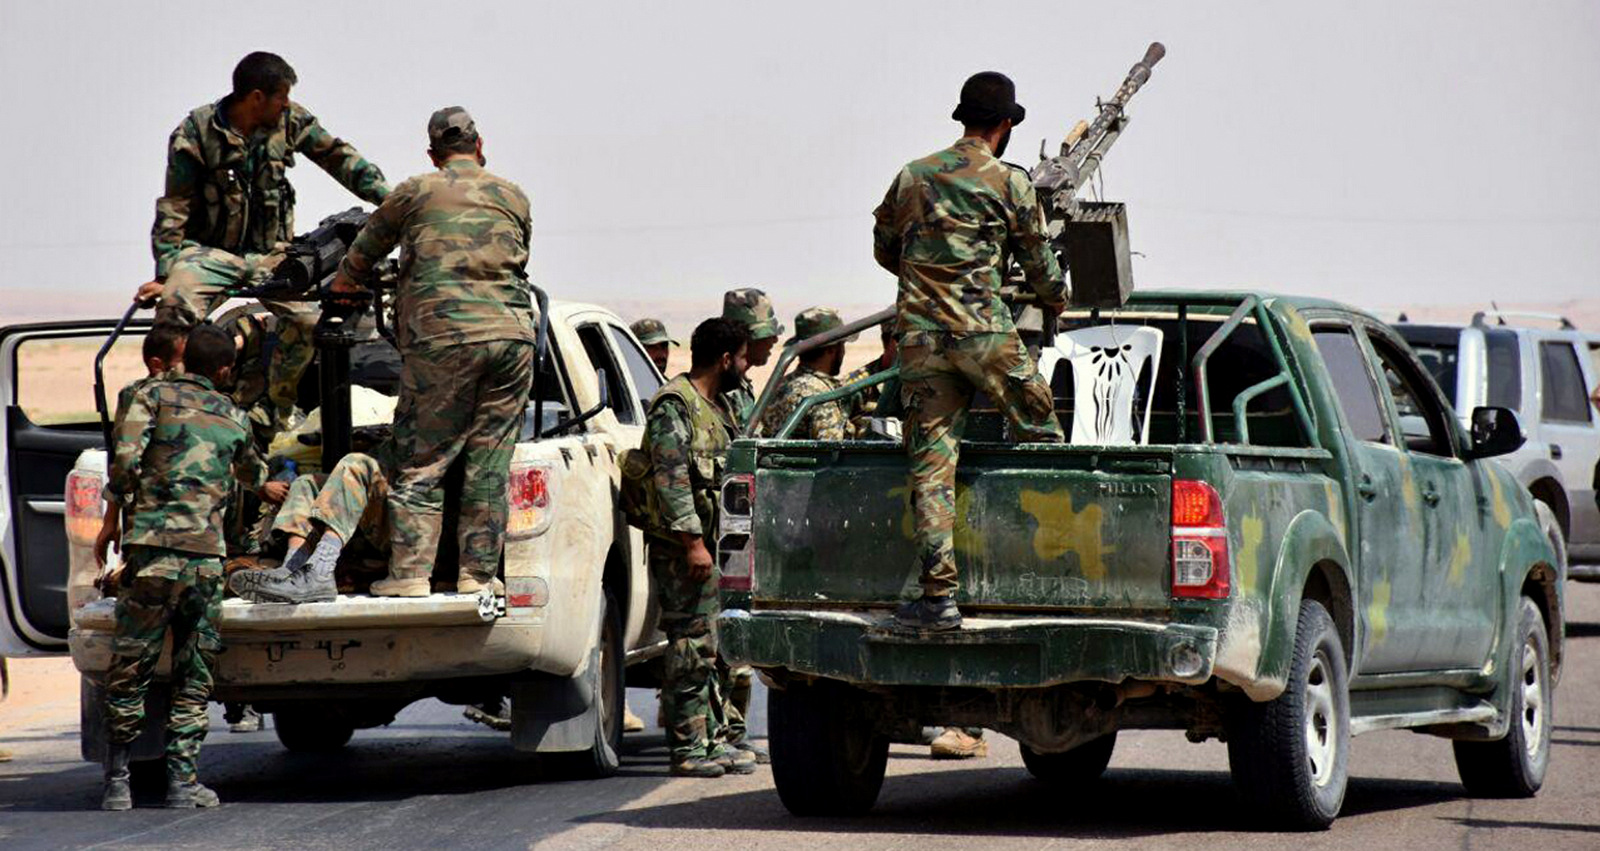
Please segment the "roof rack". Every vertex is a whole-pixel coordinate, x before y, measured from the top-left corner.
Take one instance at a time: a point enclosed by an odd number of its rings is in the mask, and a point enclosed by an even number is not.
[[[1496,309],[1489,311],[1479,311],[1473,314],[1472,324],[1476,326],[1487,325],[1490,317],[1494,318],[1494,324],[1501,326],[1508,325],[1507,319],[1531,320],[1558,323],[1560,330],[1576,330],[1576,326],[1566,317],[1558,314],[1538,312],[1516,311],[1509,311]]]

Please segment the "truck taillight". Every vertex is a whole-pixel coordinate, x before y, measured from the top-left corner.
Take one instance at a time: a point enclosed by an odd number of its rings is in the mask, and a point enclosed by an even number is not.
[[[720,503],[717,554],[720,573],[719,587],[724,590],[741,591],[753,591],[755,550],[751,530],[754,496],[754,476],[746,474],[726,477],[720,491]]]
[[[104,515],[104,504],[102,495],[103,479],[99,473],[79,471],[74,470],[67,478],[65,491],[66,505],[66,530],[70,540],[78,543],[92,545],[98,534]]]
[[[1210,484],[1197,480],[1174,480],[1172,484],[1171,521],[1172,551],[1172,588],[1174,597],[1210,599],[1227,598],[1230,592],[1230,565],[1228,535],[1220,496]]]
[[[511,467],[508,488],[508,503],[507,536],[514,538],[534,537],[548,530],[553,518],[554,502],[553,492],[555,480],[553,465],[549,462],[514,462]]]

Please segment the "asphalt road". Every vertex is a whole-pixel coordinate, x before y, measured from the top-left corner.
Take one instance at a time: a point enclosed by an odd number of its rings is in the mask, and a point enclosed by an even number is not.
[[[1457,781],[1448,741],[1402,732],[1376,733],[1354,740],[1352,778],[1342,816],[1330,831],[1306,836],[1257,832],[1228,780],[1225,745],[1191,745],[1173,731],[1123,733],[1110,770],[1098,787],[1072,798],[1030,779],[1012,741],[996,736],[988,759],[933,763],[922,748],[895,746],[882,796],[873,814],[855,820],[799,820],[782,809],[765,768],[755,775],[708,780],[670,779],[659,729],[628,737],[621,775],[602,781],[566,781],[545,775],[536,759],[512,751],[502,736],[464,721],[458,709],[431,702],[411,707],[389,728],[361,732],[341,754],[323,757],[289,755],[268,731],[245,735],[214,731],[203,752],[202,773],[227,803],[218,810],[99,812],[99,769],[77,760],[76,706],[67,700],[0,734],[17,759],[0,767],[0,848],[191,847],[385,849],[402,848],[739,848],[762,847],[935,848],[1068,846],[1113,840],[1118,848],[1268,847],[1389,849],[1472,848],[1600,848],[1600,585],[1570,584],[1568,666],[1557,695],[1552,767],[1543,791],[1535,800],[1468,800]],[[629,700],[648,722],[655,717],[649,693],[634,691]],[[758,692],[755,729],[764,735],[764,698]]]

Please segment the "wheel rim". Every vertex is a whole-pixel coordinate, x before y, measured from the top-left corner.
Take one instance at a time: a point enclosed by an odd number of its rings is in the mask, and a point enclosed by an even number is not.
[[[1305,682],[1305,731],[1306,749],[1312,781],[1318,787],[1325,786],[1332,779],[1337,756],[1339,720],[1330,668],[1323,653],[1319,652],[1313,657]]]
[[[1524,745],[1530,760],[1537,759],[1541,746],[1544,727],[1544,702],[1543,669],[1536,637],[1530,634],[1524,642],[1521,664],[1522,671],[1521,680],[1522,711],[1521,717]]]

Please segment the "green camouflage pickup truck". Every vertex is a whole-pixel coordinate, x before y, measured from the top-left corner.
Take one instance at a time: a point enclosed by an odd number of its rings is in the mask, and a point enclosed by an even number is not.
[[[1018,739],[1028,770],[1041,780],[1070,786],[1092,782],[1106,769],[1120,729],[1182,729],[1191,741],[1226,740],[1234,781],[1259,816],[1302,829],[1327,827],[1342,807],[1351,734],[1399,727],[1451,738],[1461,780],[1473,795],[1530,796],[1540,788],[1548,760],[1552,701],[1562,659],[1562,575],[1531,498],[1493,458],[1524,440],[1513,412],[1478,407],[1463,427],[1402,338],[1375,318],[1333,302],[1247,293],[1149,292],[1116,310],[1070,311],[1038,361],[1055,394],[1068,445],[1012,445],[997,412],[974,407],[959,462],[956,539],[964,628],[948,633],[909,632],[893,625],[893,607],[918,593],[904,453],[897,442],[742,439],[734,443],[722,494],[719,558],[725,610],[716,623],[723,653],[760,670],[769,683],[774,778],[783,803],[795,814],[845,814],[870,809],[881,787],[890,741],[909,741],[923,725],[982,726]],[[842,392],[891,377],[892,369]]]

